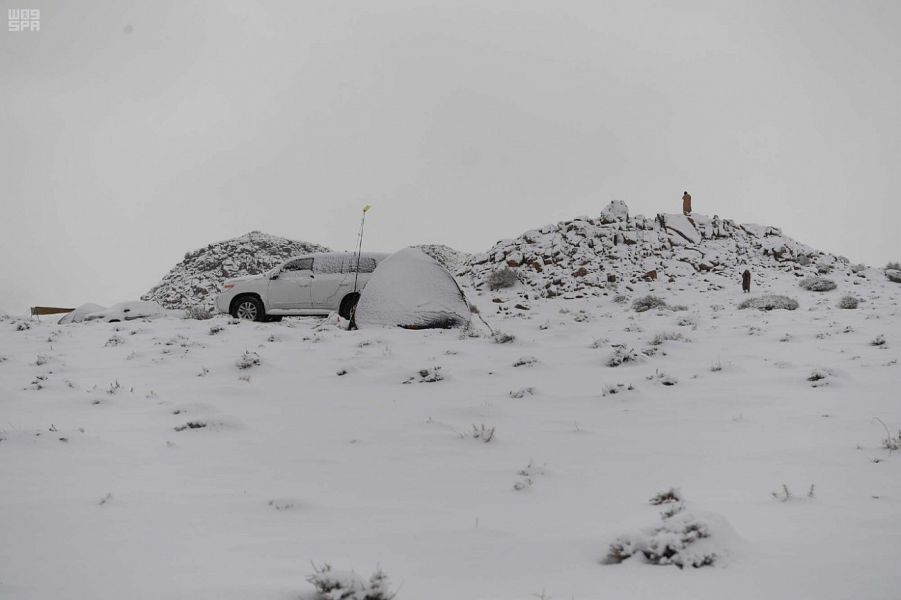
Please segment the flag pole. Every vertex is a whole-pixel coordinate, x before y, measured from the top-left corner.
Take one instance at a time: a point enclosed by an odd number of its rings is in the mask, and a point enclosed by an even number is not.
[[[354,281],[353,292],[356,293],[357,291],[358,278],[361,253],[366,213],[371,209],[371,205],[367,204],[362,208],[362,216],[360,229],[359,233],[358,248],[356,260],[355,276]]]

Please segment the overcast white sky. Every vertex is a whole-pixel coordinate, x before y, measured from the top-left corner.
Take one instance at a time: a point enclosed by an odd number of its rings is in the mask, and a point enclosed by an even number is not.
[[[683,189],[692,192],[695,212],[778,226],[801,242],[874,265],[900,259],[898,174],[901,163],[901,1],[727,1],[693,2],[476,0],[416,1],[83,1],[1,0],[5,22],[8,8],[40,8],[41,32],[0,32],[0,307],[17,311],[28,305],[66,305],[134,299],[157,282],[189,250],[255,229],[342,249],[353,248],[362,204],[375,205],[367,220],[366,247],[388,251],[415,243],[436,242],[472,252],[545,223],[596,213],[613,198],[627,201],[633,213],[677,212]]]

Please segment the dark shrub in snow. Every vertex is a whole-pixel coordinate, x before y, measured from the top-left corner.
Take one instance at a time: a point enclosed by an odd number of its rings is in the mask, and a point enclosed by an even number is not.
[[[185,309],[184,319],[205,320],[212,319],[213,315],[209,309],[201,305],[193,305]]]
[[[313,600],[390,600],[396,596],[390,592],[387,575],[379,569],[366,582],[353,571],[334,571],[330,565],[326,564],[320,568],[314,567],[314,574],[306,578],[316,589]]]
[[[835,289],[837,286],[835,282],[829,279],[820,277],[809,277],[802,279],[799,283],[800,287],[809,291],[823,292]]]
[[[669,332],[663,332],[656,335],[650,342],[651,345],[656,346],[662,345],[666,341],[689,341],[681,333]]]
[[[605,364],[610,367],[615,367],[625,363],[636,363],[641,361],[641,357],[632,349],[628,349],[622,346],[617,346],[614,351],[607,359]]]
[[[240,369],[246,369],[258,366],[262,363],[259,355],[255,352],[249,351],[245,351],[241,358],[236,362],[236,366]]]
[[[846,309],[857,309],[859,301],[856,297],[848,295],[841,298],[838,304],[839,308]]]
[[[444,378],[440,371],[442,367],[438,366],[434,367],[425,369],[420,369],[417,374],[406,379],[402,383],[407,384],[412,383],[435,382],[442,381]]]
[[[778,295],[765,295],[759,297],[746,299],[738,305],[738,309],[746,309],[750,308],[763,310],[767,311],[777,309],[792,310],[796,310],[799,306],[797,301],[786,296]]]
[[[655,506],[668,503],[681,502],[682,499],[681,494],[678,488],[671,488],[664,492],[659,492],[649,500],[650,504]]]
[[[656,308],[666,307],[666,302],[661,298],[651,295],[647,295],[647,296],[637,299],[633,302],[632,307],[636,312],[644,312]]]
[[[490,290],[495,290],[512,287],[517,283],[518,278],[515,272],[511,268],[504,267],[491,273],[487,281]]]

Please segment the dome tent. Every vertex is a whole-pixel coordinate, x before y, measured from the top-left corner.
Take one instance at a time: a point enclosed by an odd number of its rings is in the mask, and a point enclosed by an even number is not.
[[[433,259],[417,248],[407,248],[397,252],[381,262],[375,270],[362,292],[355,314],[355,323],[361,328],[380,326],[397,326],[409,329],[449,328],[466,325],[471,317],[471,311],[462,290],[449,272]]]

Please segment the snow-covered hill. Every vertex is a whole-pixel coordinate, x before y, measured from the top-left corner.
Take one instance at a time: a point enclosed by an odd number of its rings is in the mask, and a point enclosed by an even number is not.
[[[851,266],[846,259],[821,252],[787,237],[776,227],[736,223],[716,216],[711,218],[701,214],[658,214],[655,219],[629,215],[628,207],[621,201],[613,201],[596,218],[582,217],[528,231],[513,240],[502,240],[486,252],[472,256],[468,262],[472,282],[478,288],[485,287],[492,273],[505,267],[515,270],[520,281],[541,297],[595,295],[610,282],[635,282],[651,272],[658,278],[667,280],[690,275],[709,274],[708,281],[716,281],[719,275],[734,280],[737,269],[749,268],[757,276],[771,271],[792,272],[802,276],[818,270],[826,271],[837,268],[850,272]]]
[[[442,244],[425,244],[414,246],[422,251],[434,259],[452,274],[455,274],[463,268],[471,257],[469,253],[463,252]]]
[[[328,248],[312,243],[292,240],[256,231],[252,231],[239,237],[211,244],[185,254],[184,259],[163,277],[162,281],[140,298],[144,300],[154,300],[166,308],[187,308],[193,306],[212,307],[213,299],[224,279],[263,272],[274,267],[290,257],[313,252],[326,252]]]

